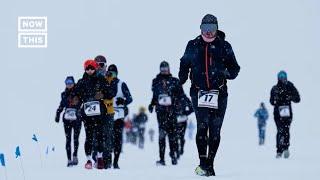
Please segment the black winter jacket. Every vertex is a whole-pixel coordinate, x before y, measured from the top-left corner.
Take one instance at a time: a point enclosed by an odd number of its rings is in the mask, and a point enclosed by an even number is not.
[[[171,75],[166,75],[158,74],[154,80],[153,78],[152,87],[153,96],[152,99],[151,104],[156,106],[156,112],[165,111],[174,112],[174,106],[178,98],[179,98],[184,95],[182,87],[179,82],[179,80]],[[159,104],[159,97],[165,94],[167,95],[171,98],[172,102],[173,103],[169,106],[164,106]]]
[[[201,36],[201,35],[194,39],[188,42],[185,52],[183,56],[180,61],[180,66],[179,77],[181,84],[184,84],[188,78],[189,73],[190,71],[190,79],[192,84],[190,93],[192,97],[200,90],[219,90],[221,95],[227,96],[227,79],[231,80],[236,78],[240,70],[240,67],[237,62],[233,51],[230,43],[225,40],[225,34],[221,31],[217,31],[217,35],[214,41],[210,43],[205,42]]]
[[[282,106],[289,106],[290,110],[290,116],[292,119],[292,111],[291,102],[299,103],[300,101],[300,96],[298,91],[295,87],[293,83],[289,81],[286,82],[288,83],[283,83],[280,81],[278,81],[277,85],[273,86],[272,90],[271,91],[270,102],[274,107],[274,114],[275,118],[279,118],[280,116],[279,111],[279,107]]]
[[[96,73],[90,76],[88,74],[84,73],[83,77],[79,80],[75,88],[76,88],[76,93],[80,98],[82,103],[84,103],[92,101],[98,101],[100,102],[101,114],[105,114],[107,111],[106,107],[103,102],[104,99],[112,99],[116,94],[116,86],[115,86],[108,84],[104,77],[102,76],[97,75]],[[99,92],[101,95],[102,93],[102,97],[98,97]]]
[[[178,99],[175,106],[177,116],[178,115],[185,115],[189,116],[192,112],[194,112],[191,101],[185,94],[179,99]]]
[[[84,73],[83,77],[79,80],[76,86],[76,92],[81,98],[82,102],[86,102],[94,100],[98,100],[95,97],[98,92],[100,92],[103,94],[103,98],[101,99],[112,99],[116,94],[116,87],[112,86],[108,84],[104,77],[94,74],[90,76],[88,74]]]
[[[60,117],[61,112],[66,108],[73,108],[77,110],[79,110],[81,105],[80,100],[79,102],[79,97],[77,96],[75,92],[75,88],[71,88],[73,89],[64,89],[66,90],[61,93],[61,99],[60,104],[56,112],[56,116],[59,117]]]

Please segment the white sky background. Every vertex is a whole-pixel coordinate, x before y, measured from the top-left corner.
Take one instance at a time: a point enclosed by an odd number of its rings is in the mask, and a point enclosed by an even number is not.
[[[64,80],[67,75],[74,75],[77,79],[82,77],[84,60],[100,54],[107,56],[108,64],[114,63],[118,66],[120,78],[127,82],[134,99],[131,110],[136,112],[140,105],[147,106],[151,99],[151,81],[159,71],[159,63],[163,60],[169,61],[174,76],[178,75],[179,60],[183,53],[188,40],[195,38],[200,32],[199,27],[202,18],[207,12],[218,16],[219,28],[226,33],[226,38],[232,45],[241,68],[238,79],[229,83],[229,103],[224,130],[232,136],[236,136],[237,128],[256,133],[254,121],[251,117],[261,100],[267,102],[271,115],[271,107],[268,102],[270,89],[276,82],[276,73],[283,69],[287,71],[289,79],[294,82],[302,97],[302,102],[294,107],[294,119],[300,128],[297,137],[315,143],[313,138],[319,138],[319,120],[317,116],[320,87],[318,77],[320,43],[319,9],[320,3],[316,0],[279,0],[256,1],[252,0],[204,1],[162,0],[157,2],[145,0],[126,1],[122,0],[94,1],[38,1],[32,0],[24,1],[12,0],[0,2],[0,60],[1,64],[0,77],[1,86],[0,91],[0,107],[1,111],[0,126],[0,149],[10,150],[18,144],[30,140],[32,133],[42,134],[42,138],[48,141],[60,141],[63,136],[62,130],[57,131],[54,122],[55,111],[60,100],[60,93],[64,88]],[[17,16],[48,16],[48,49],[17,49]],[[189,85],[184,85],[185,90],[188,94]],[[153,114],[151,120],[155,126],[155,118]]]

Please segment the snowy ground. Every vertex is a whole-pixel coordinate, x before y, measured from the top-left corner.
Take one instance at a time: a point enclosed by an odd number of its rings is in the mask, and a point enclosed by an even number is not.
[[[99,179],[137,179],[141,180],[160,179],[203,179],[194,175],[194,170],[198,163],[195,142],[187,142],[185,155],[176,167],[158,167],[154,165],[158,157],[158,145],[147,143],[145,152],[129,145],[124,145],[124,153],[120,160],[121,170],[87,171],[83,169],[84,157],[83,146],[84,138],[82,133],[79,156],[81,163],[79,167],[70,169],[65,168],[66,162],[64,147],[64,136],[62,124],[54,124],[55,111],[59,103],[60,93],[64,88],[64,80],[67,75],[74,75],[76,79],[80,78],[83,72],[82,62],[101,53],[106,56],[109,64],[114,63],[118,65],[120,79],[126,80],[135,101],[130,106],[132,113],[137,111],[140,106],[147,106],[151,98],[151,82],[157,73],[161,60],[167,60],[170,64],[173,75],[177,76],[180,58],[188,41],[198,36],[201,17],[210,12],[218,17],[220,30],[225,31],[227,39],[232,45],[241,68],[239,76],[235,81],[229,82],[229,96],[228,109],[223,127],[221,145],[217,155],[216,166],[217,179],[244,180],[283,180],[320,179],[320,135],[318,113],[320,87],[319,83],[320,15],[318,0],[270,0],[266,1],[246,0],[231,0],[227,1],[209,0],[198,1],[170,0],[153,1],[145,0],[119,0],[93,1],[77,0],[72,1],[12,0],[0,2],[0,61],[1,65],[0,76],[1,87],[0,92],[0,152],[6,155],[8,180],[22,180],[19,160],[14,159],[15,146],[21,146],[22,162],[27,180],[74,179],[78,180]],[[275,160],[275,127],[272,117],[272,109],[268,102],[271,87],[276,83],[276,73],[283,69],[288,72],[288,78],[294,82],[300,93],[302,100],[300,104],[294,106],[294,118],[291,131],[291,157],[287,160]],[[17,49],[17,20],[19,16],[48,16],[48,49]],[[252,116],[261,101],[266,102],[271,118],[268,124],[266,147],[258,147],[256,123]],[[41,168],[38,145],[31,140],[33,133],[38,135],[43,166]],[[56,147],[56,153],[44,154],[47,145]],[[156,127],[155,115],[151,114],[148,127]],[[4,180],[5,169],[0,166],[0,180]],[[184,85],[185,91],[189,92],[189,85]]]
[[[221,145],[216,160],[216,170],[217,176],[213,179],[240,180],[280,180],[287,179],[291,180],[312,179],[316,179],[320,177],[319,160],[320,159],[319,148],[320,143],[303,138],[309,135],[302,134],[303,126],[297,127],[300,123],[293,123],[293,133],[290,159],[275,159],[275,131],[273,122],[269,122],[266,142],[266,146],[258,146],[256,137],[255,124],[253,119],[247,119],[249,123],[233,122],[228,118],[224,125]],[[83,135],[81,138],[81,146],[79,151],[80,163],[78,167],[69,168],[65,167],[66,163],[66,158],[64,149],[63,138],[58,135],[59,139],[55,145],[57,150],[46,155],[44,152],[46,144],[39,142],[42,151],[42,164],[41,166],[38,148],[37,144],[31,141],[31,136],[28,142],[22,145],[22,162],[27,180],[58,179],[75,179],[79,180],[96,179],[111,179],[115,180],[132,179],[139,179],[146,180],[151,179],[158,180],[168,179],[178,180],[205,179],[205,177],[199,177],[194,174],[194,170],[198,163],[195,141],[187,139],[185,153],[177,166],[171,166],[169,156],[166,157],[167,163],[167,167],[159,167],[155,166],[155,162],[158,158],[158,146],[156,142],[151,143],[148,139],[144,150],[140,150],[135,146],[131,144],[125,144],[119,163],[121,170],[85,170],[83,166],[85,162],[83,147]],[[23,179],[21,172],[19,160],[14,159],[13,150],[7,162],[8,174],[8,179],[17,180]],[[241,124],[249,126],[251,130],[242,131]],[[0,168],[0,179],[2,180],[4,176],[3,168]],[[56,127],[58,133],[62,132],[62,127]]]

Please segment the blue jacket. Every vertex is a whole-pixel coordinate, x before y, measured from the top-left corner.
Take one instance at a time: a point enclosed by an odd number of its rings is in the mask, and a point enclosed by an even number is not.
[[[268,112],[266,108],[260,108],[255,112],[254,117],[255,117],[257,118],[259,122],[266,121],[268,118],[269,117]]]

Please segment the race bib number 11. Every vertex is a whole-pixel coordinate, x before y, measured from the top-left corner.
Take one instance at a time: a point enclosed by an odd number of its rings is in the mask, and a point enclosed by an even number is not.
[[[280,117],[290,117],[290,107],[288,106],[281,106],[280,105],[279,110]]]
[[[205,107],[209,108],[218,109],[218,99],[219,91],[217,90],[213,90],[209,91],[199,91],[198,96],[198,107]]]
[[[92,116],[101,115],[100,106],[100,102],[98,101],[94,101],[90,102],[84,103],[84,111],[87,116]]]
[[[161,94],[160,96],[159,94],[158,101],[159,105],[166,106],[171,106],[172,104],[172,102],[171,97],[166,94]]]

